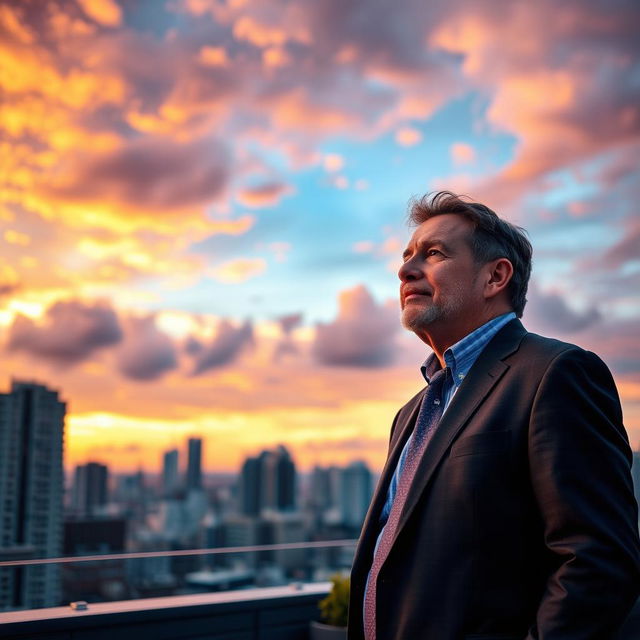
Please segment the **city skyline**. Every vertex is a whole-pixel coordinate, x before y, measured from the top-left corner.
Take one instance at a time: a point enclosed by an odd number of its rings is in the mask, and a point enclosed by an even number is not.
[[[485,0],[456,0],[431,3],[403,0],[390,9],[380,2],[191,0],[123,2],[119,0],[0,1],[0,64],[2,167],[0,174],[0,391],[8,391],[12,379],[31,380],[57,390],[68,404],[65,461],[68,468],[96,461],[119,473],[161,470],[164,452],[179,448],[191,437],[203,438],[202,469],[236,473],[245,459],[284,443],[302,470],[361,459],[378,472],[386,455],[389,427],[398,408],[424,385],[418,369],[429,349],[399,326],[396,271],[410,231],[404,223],[408,199],[443,187],[468,194],[529,231],[534,250],[534,269],[524,321],[526,328],[594,350],[610,367],[618,386],[632,447],[640,449],[640,269],[638,211],[640,150],[637,22],[640,9],[629,0],[617,2],[615,11],[598,0],[499,4]]]
[[[144,473],[113,477],[107,465],[95,462],[79,465],[65,483],[63,469],[64,420],[66,408],[56,391],[33,383],[15,382],[9,393],[0,395],[0,501],[3,518],[0,530],[0,560],[12,562],[97,554],[108,555],[131,552],[295,543],[354,538],[362,525],[372,493],[372,474],[364,462],[353,463],[345,467],[316,468],[307,482],[300,482],[296,465],[285,446],[262,451],[259,456],[245,460],[241,471],[231,479],[218,477],[213,483],[203,482],[202,461],[203,440],[193,437],[186,442],[187,464],[180,479],[177,449],[164,453],[162,481],[152,483]],[[95,602],[256,586],[284,585],[293,578],[321,579],[350,564],[349,553],[310,554],[298,548],[294,553],[284,549],[260,549],[229,558],[178,557],[146,558],[140,562],[128,562],[115,556],[104,563],[79,565],[6,566],[0,569],[0,610],[35,609],[80,600]]]

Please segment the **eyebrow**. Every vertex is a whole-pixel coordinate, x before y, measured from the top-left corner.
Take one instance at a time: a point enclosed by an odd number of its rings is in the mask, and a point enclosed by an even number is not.
[[[425,238],[419,241],[416,246],[419,249],[424,249],[427,247],[431,247],[438,246],[442,248],[445,253],[450,254],[454,253],[452,247],[442,240],[436,237],[434,238]],[[405,258],[413,252],[411,246],[408,246],[403,253],[401,257]]]

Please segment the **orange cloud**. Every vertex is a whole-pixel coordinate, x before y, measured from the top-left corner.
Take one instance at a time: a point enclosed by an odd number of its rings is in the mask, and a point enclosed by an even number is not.
[[[226,284],[230,284],[244,282],[265,272],[267,267],[266,261],[262,258],[238,258],[224,263],[210,270],[210,275],[215,279]]]
[[[239,40],[246,40],[257,46],[262,48],[272,45],[282,45],[287,41],[288,36],[281,26],[269,25],[260,22],[251,16],[245,15],[237,20],[233,28],[233,34]]]
[[[291,59],[285,50],[279,47],[269,47],[263,51],[262,57],[265,67],[270,68],[275,68],[287,66],[291,63]]]
[[[331,172],[335,172],[339,171],[344,167],[345,163],[344,158],[338,154],[330,153],[324,155],[323,160],[323,165],[326,171]]]
[[[115,27],[120,25],[122,21],[122,12],[120,6],[113,0],[77,0],[85,14],[97,22],[104,26],[111,27]]]
[[[471,145],[464,143],[454,143],[451,147],[450,152],[454,164],[460,165],[473,163],[476,157],[475,150]]]
[[[19,42],[23,44],[29,45],[33,43],[35,39],[34,33],[21,21],[19,16],[14,9],[6,5],[0,6],[0,27]]]
[[[223,196],[228,176],[227,156],[224,147],[212,140],[201,140],[194,143],[178,144],[162,138],[147,138],[131,143],[112,152],[92,154],[77,152],[45,183],[38,188],[38,195],[49,203],[58,205],[52,211],[53,215],[61,215],[70,224],[98,225],[127,232],[142,227],[175,234],[176,225],[208,227],[201,214],[203,207]]]
[[[4,232],[4,240],[8,243],[23,246],[29,246],[31,238],[26,234],[10,229],[9,229]]]
[[[403,127],[396,132],[395,137],[396,142],[400,145],[407,147],[414,146],[421,142],[422,138],[422,135],[420,131],[414,128],[408,127]]]
[[[479,186],[482,192],[502,192],[508,197],[517,197],[530,182],[549,172],[595,153],[619,146],[635,135],[637,119],[637,98],[627,81],[632,59],[629,41],[621,34],[627,31],[623,12],[616,18],[594,3],[574,4],[560,10],[553,3],[544,2],[534,5],[512,4],[501,18],[510,26],[496,37],[496,15],[490,6],[467,7],[451,14],[429,37],[429,45],[463,56],[462,70],[471,82],[492,92],[487,118],[496,129],[510,132],[518,138],[515,160],[489,184]],[[593,46],[596,41],[604,46]]]
[[[331,133],[358,129],[362,120],[355,110],[351,111],[334,105],[330,105],[314,102],[302,88],[297,88],[270,100],[267,105],[270,117],[276,127],[285,131],[290,130],[314,130],[320,133]]]
[[[276,205],[284,196],[293,192],[292,187],[280,182],[269,182],[253,187],[249,187],[241,190],[237,193],[236,197],[239,202],[246,206],[254,208],[269,207]]]
[[[4,303],[19,301],[23,304],[49,304],[57,299],[73,297],[88,298],[103,297],[117,300],[124,306],[130,304],[135,307],[151,302],[157,303],[158,294],[139,284],[153,282],[160,289],[167,292],[193,286],[206,274],[207,260],[203,255],[188,252],[190,245],[216,234],[240,236],[253,227],[256,219],[251,215],[229,218],[203,220],[201,225],[187,222],[183,227],[173,224],[173,230],[157,232],[142,227],[125,234],[119,232],[117,228],[105,228],[106,221],[102,220],[101,227],[72,229],[59,224],[59,220],[44,221],[31,213],[24,211],[20,213],[19,225],[15,222],[0,222],[0,238],[3,233],[5,242],[3,253],[7,264],[0,271],[0,286],[12,285],[10,294],[5,295]],[[178,227],[183,230],[176,234]]]
[[[215,47],[205,46],[200,50],[199,59],[203,64],[211,66],[225,66],[229,64],[229,59],[225,48],[221,47]]]

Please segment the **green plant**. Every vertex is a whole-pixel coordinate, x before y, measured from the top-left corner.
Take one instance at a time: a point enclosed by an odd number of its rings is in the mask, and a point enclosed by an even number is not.
[[[323,621],[327,624],[339,627],[346,627],[348,611],[350,587],[350,577],[336,573],[331,579],[332,583],[332,587],[327,597],[320,601],[319,606]]]

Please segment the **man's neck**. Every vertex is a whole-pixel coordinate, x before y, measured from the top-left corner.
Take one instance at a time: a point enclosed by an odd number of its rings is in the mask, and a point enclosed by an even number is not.
[[[505,313],[509,313],[512,310],[507,308],[496,311],[486,317],[472,321],[456,323],[450,323],[446,326],[436,326],[435,323],[422,332],[416,334],[425,343],[430,346],[443,368],[446,366],[444,358],[444,354],[446,350],[480,327]]]

